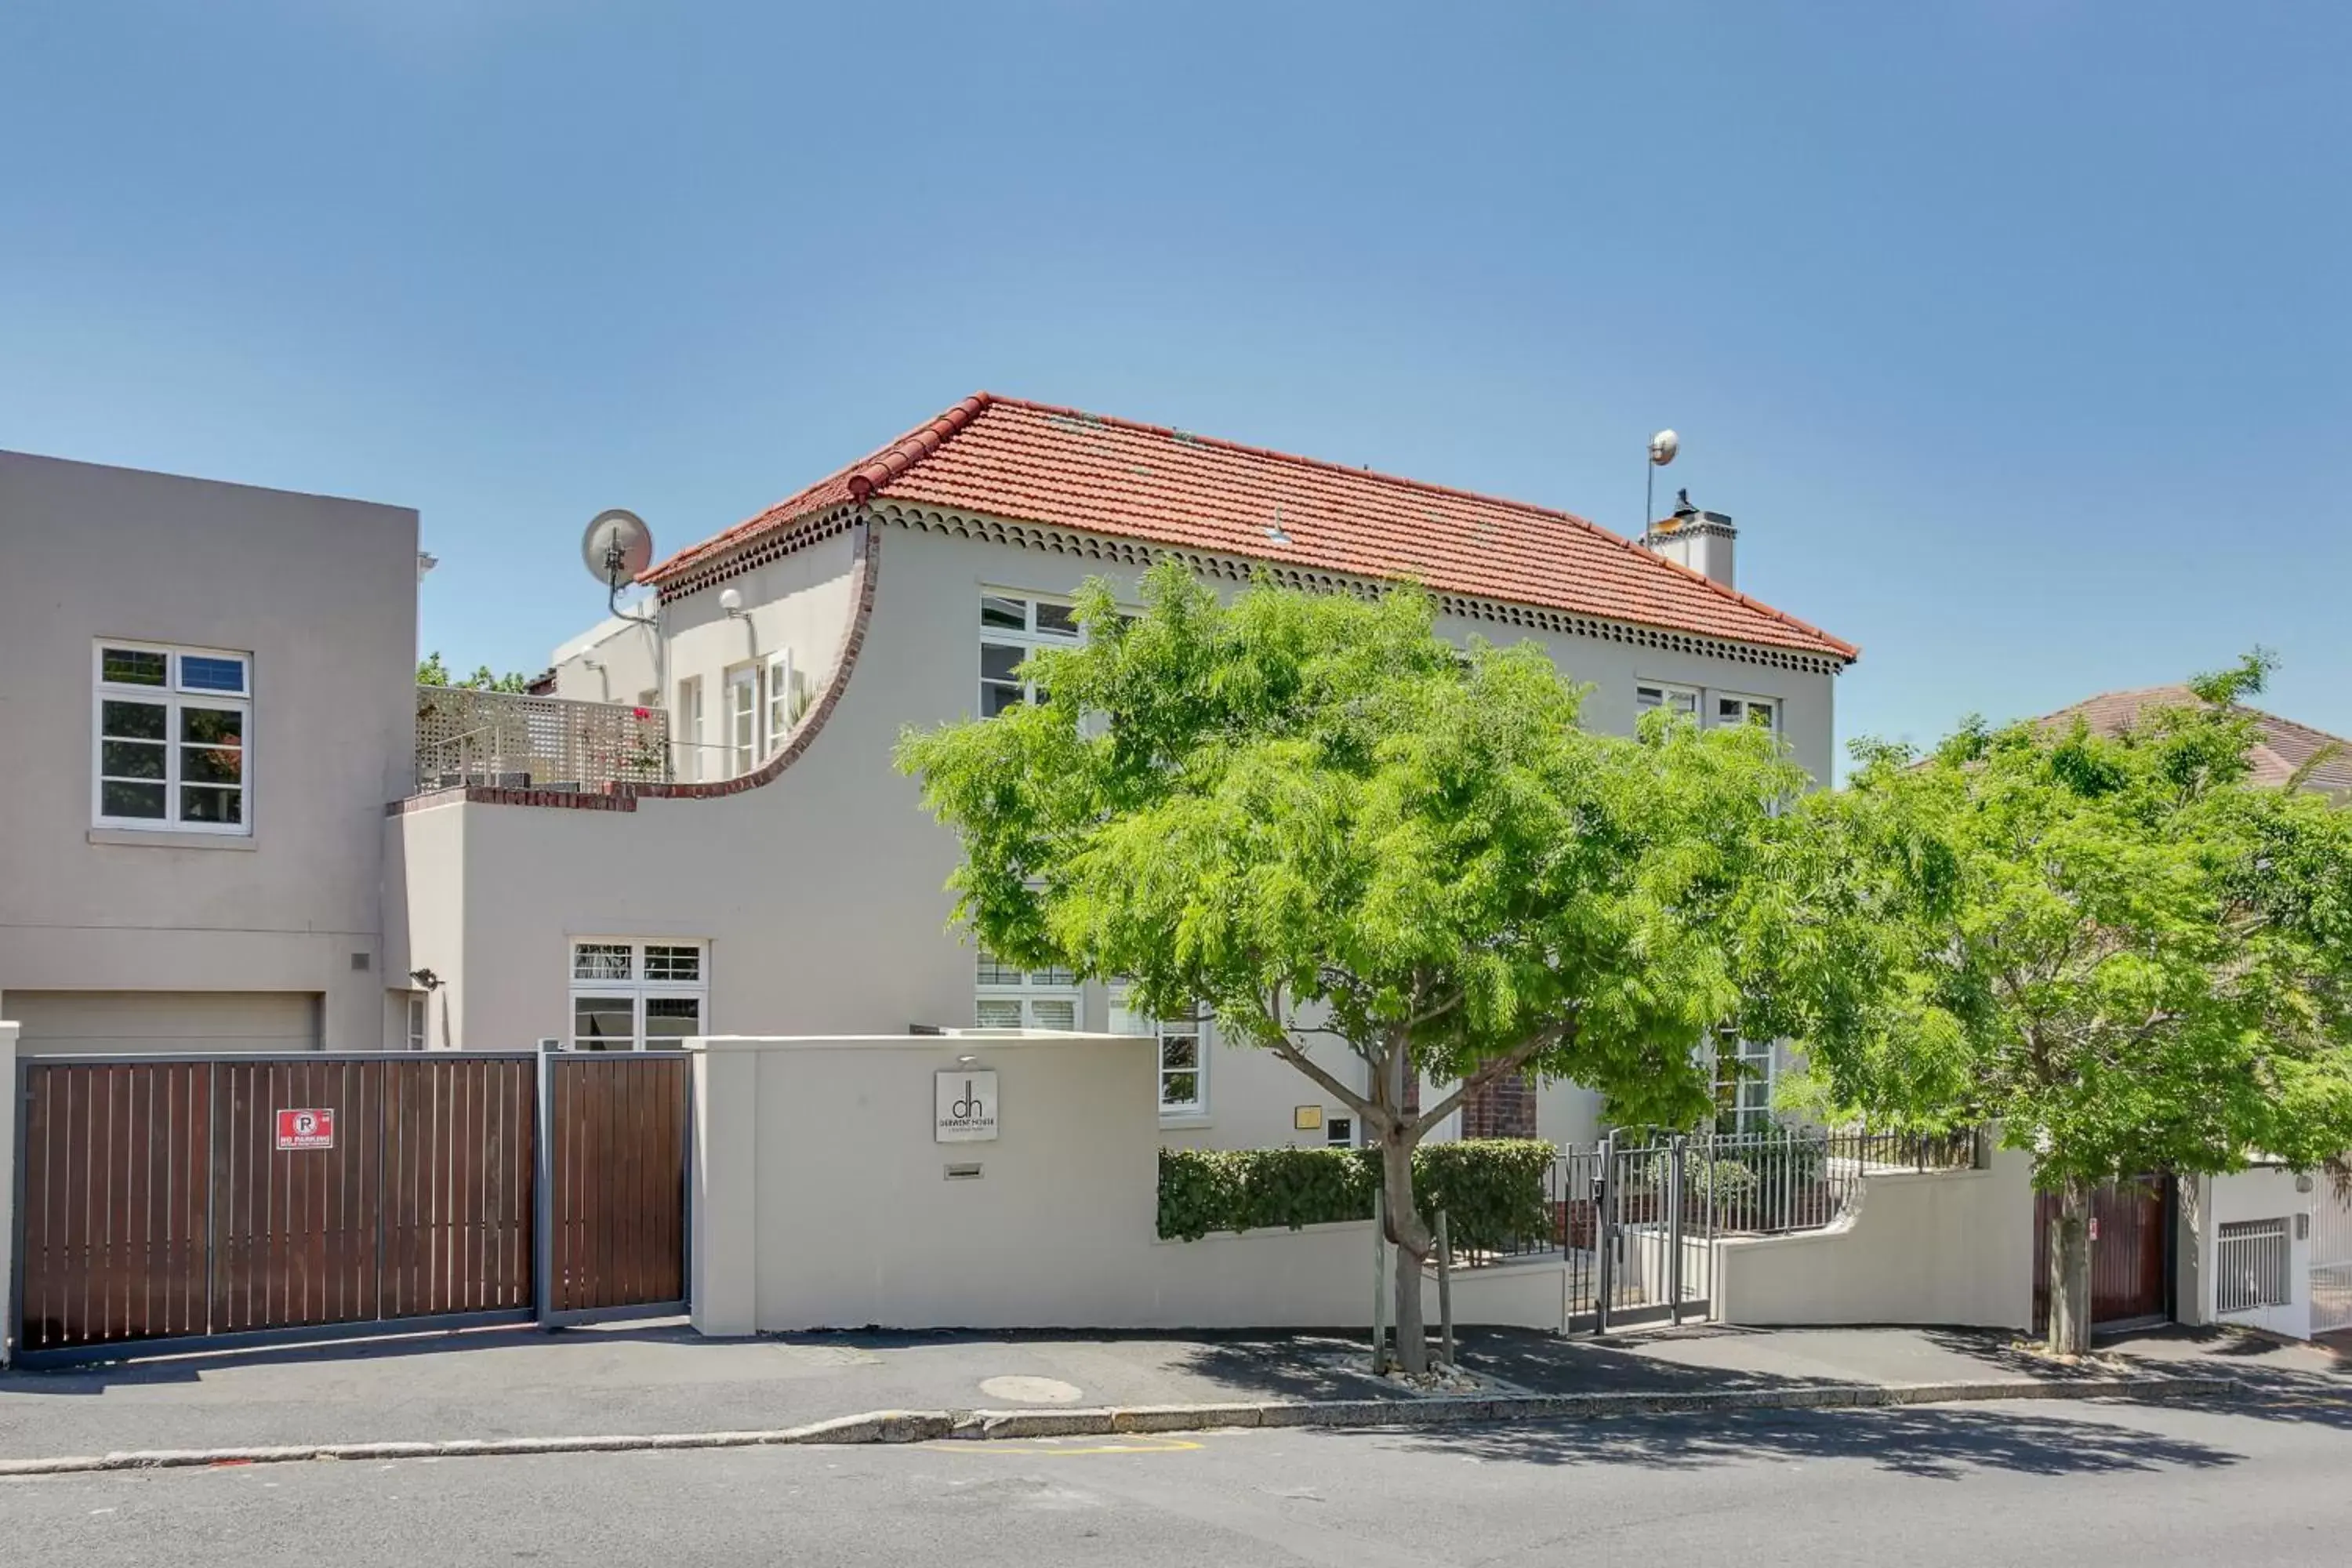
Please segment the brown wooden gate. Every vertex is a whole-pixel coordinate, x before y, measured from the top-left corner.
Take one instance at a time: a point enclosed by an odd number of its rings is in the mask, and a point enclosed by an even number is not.
[[[548,1059],[549,1205],[546,1320],[554,1324],[684,1309],[687,1293],[687,1165],[689,1131],[690,1059],[675,1052],[556,1055]]]
[[[361,1324],[527,1321],[534,1314],[535,1058],[526,1054],[415,1057],[308,1054],[182,1058],[34,1059],[22,1065],[16,1344],[26,1361],[88,1359],[114,1346],[161,1341],[247,1342]],[[332,1133],[281,1134],[280,1112],[327,1112]]]
[[[2162,1321],[2170,1316],[2168,1235],[2171,1227],[2172,1183],[2168,1176],[2153,1175],[2094,1190],[2092,1207],[2095,1238],[2091,1244],[2092,1321],[2095,1329]],[[2047,1330],[2050,1289],[2049,1233],[2057,1215],[2059,1199],[2055,1193],[2037,1194],[2034,1237],[2034,1331]]]

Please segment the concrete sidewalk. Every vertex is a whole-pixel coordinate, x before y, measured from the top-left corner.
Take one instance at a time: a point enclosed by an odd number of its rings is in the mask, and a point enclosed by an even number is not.
[[[768,1430],[885,1410],[955,1411],[1272,1401],[1414,1401],[1420,1396],[1368,1374],[1362,1336],[1282,1332],[1183,1336],[1052,1334],[842,1334],[712,1342],[667,1323],[549,1333],[525,1330],[168,1360],[106,1368],[0,1375],[0,1460],[144,1449]],[[1717,1393],[1994,1382],[2041,1384],[2086,1378],[2016,1355],[2006,1334],[1911,1329],[1756,1331],[1700,1325],[1595,1340],[1486,1329],[1465,1334],[1463,1362],[1494,1392],[1560,1395]],[[2314,1352],[2226,1344],[2170,1338],[2158,1342],[2164,1365],[2185,1373],[2252,1374],[2284,1389],[2352,1385],[2316,1369],[2336,1364]]]

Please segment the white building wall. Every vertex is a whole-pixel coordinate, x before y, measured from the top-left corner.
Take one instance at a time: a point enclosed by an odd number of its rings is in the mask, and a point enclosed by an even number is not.
[[[972,715],[979,701],[980,598],[987,593],[1065,599],[1098,573],[1132,595],[1132,576],[1091,559],[876,524],[872,610],[849,675],[809,749],[770,782],[719,799],[640,799],[630,812],[435,802],[393,821],[392,847],[419,963],[446,976],[451,1044],[502,1048],[567,1032],[567,941],[581,936],[693,937],[710,941],[711,994],[705,1027],[725,1032],[891,1034],[916,1024],[966,1026],[974,1020],[975,952],[947,928],[956,843],[920,810],[918,789],[890,761],[902,729]],[[729,583],[743,592],[751,630],[718,611],[719,587],[703,588],[664,607],[672,640],[667,687],[698,673],[705,679],[706,732],[720,722],[716,693],[728,666],[750,646],[812,648],[812,692],[825,686],[860,584],[855,530]],[[1829,773],[1832,677],[1780,671],[1730,658],[1559,637],[1543,639],[1568,675],[1593,684],[1586,718],[1599,729],[1632,730],[1637,678],[1780,699],[1784,734],[1816,777]],[[1225,1148],[1321,1143],[1326,1134],[1294,1128],[1298,1107],[1347,1113],[1277,1058],[1212,1043],[1207,1063],[1208,1114],[1171,1121],[1160,1131],[1169,1143]],[[595,698],[654,679],[650,656],[627,663],[636,635],[624,631],[593,643],[608,671],[586,671],[577,643],[558,666],[560,695]],[[1547,1091],[1538,1128],[1547,1137],[1591,1136],[1593,1100],[1572,1088]],[[1084,994],[1081,1027],[1107,1027],[1110,996],[1097,984]],[[1361,1083],[1361,1067],[1341,1047],[1317,1053],[1345,1081]],[[1517,635],[1488,624],[1447,620],[1448,637]]]
[[[2198,1324],[2233,1324],[2301,1339],[2311,1335],[2309,1218],[2332,1194],[2322,1192],[2326,1175],[2304,1175],[2278,1167],[2257,1167],[2232,1173],[2195,1178],[2195,1198],[2182,1204],[2186,1223],[2179,1233],[2195,1256],[2180,1259],[2182,1321]],[[2223,1225],[2273,1219],[2284,1221],[2288,1239],[2286,1283],[2289,1299],[2282,1304],[2223,1313],[2219,1309],[2219,1227]],[[2190,1181],[2183,1178],[2184,1198]]]

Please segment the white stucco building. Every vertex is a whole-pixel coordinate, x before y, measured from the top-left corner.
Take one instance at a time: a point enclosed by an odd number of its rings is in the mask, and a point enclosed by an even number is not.
[[[1126,588],[1152,559],[1172,552],[1211,580],[1237,585],[1261,568],[1285,583],[1341,592],[1409,575],[1437,594],[1448,635],[1542,642],[1563,670],[1592,686],[1585,717],[1595,727],[1629,731],[1643,707],[1670,704],[1716,722],[1769,723],[1817,779],[1830,773],[1834,681],[1856,649],[1735,590],[1729,519],[1685,511],[1650,551],[1567,514],[1133,423],[981,395],[750,520],[654,565],[644,576],[656,596],[643,620],[609,619],[556,650],[553,696],[667,712],[672,781],[555,789],[491,773],[397,802],[384,821],[389,968],[434,977],[433,1046],[480,1049],[557,1038],[583,1047],[648,1046],[698,1033],[892,1034],[924,1026],[1144,1030],[1112,988],[1002,967],[946,929],[956,847],[890,761],[903,730],[997,710],[1023,695],[1012,673],[1029,648],[1075,636],[1066,606],[1090,575]],[[1347,1113],[1270,1054],[1223,1048],[1212,1027],[1164,1023],[1161,1126],[1168,1141],[1250,1146],[1349,1138]],[[1541,1090],[1546,1135],[1591,1136],[1592,1098],[1562,1084]],[[1472,1114],[1471,1130],[1532,1129],[1533,1096],[1514,1085]]]

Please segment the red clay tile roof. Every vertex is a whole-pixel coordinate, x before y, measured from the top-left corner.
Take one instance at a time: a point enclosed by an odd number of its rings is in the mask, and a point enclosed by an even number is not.
[[[1852,660],[1857,647],[1568,513],[1150,426],[980,393],[856,464],[651,567],[642,579],[660,585],[743,544],[845,503],[886,499],[1379,579],[1415,579],[1430,588]]]
[[[2260,737],[2251,754],[2253,783],[2281,786],[2299,769],[2331,746],[2335,750],[2309,773],[2305,788],[2338,796],[2352,794],[2352,742],[2257,709],[2241,708],[2253,718]],[[2145,710],[2158,708],[2199,706],[2202,700],[2186,685],[2170,685],[2100,694],[2036,721],[2044,724],[2064,723],[2081,716],[2096,733],[2116,734],[2131,727]]]

